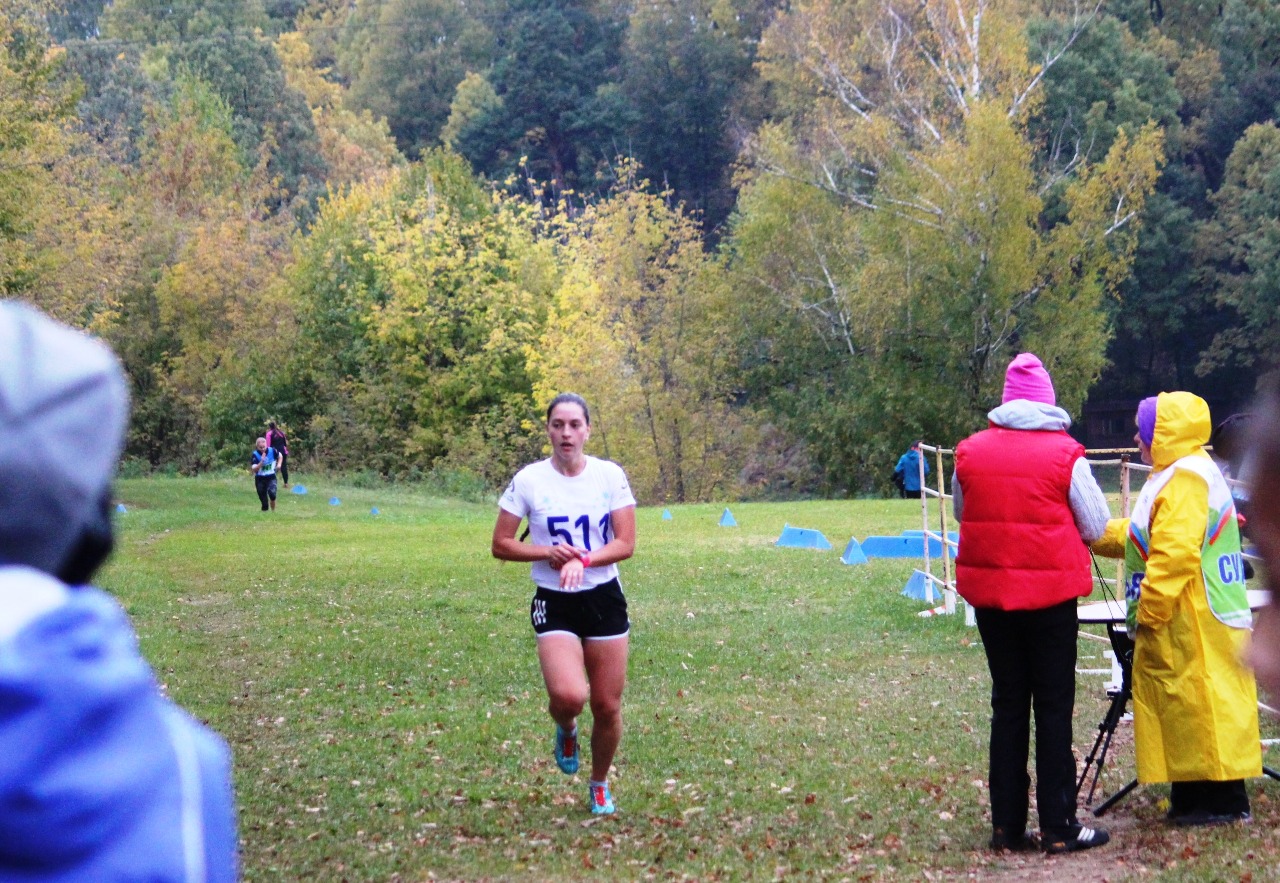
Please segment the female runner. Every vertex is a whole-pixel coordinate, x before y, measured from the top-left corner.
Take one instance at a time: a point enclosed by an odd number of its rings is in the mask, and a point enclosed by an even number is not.
[[[521,468],[502,496],[492,542],[492,554],[500,560],[530,562],[536,589],[530,612],[549,701],[549,713],[557,724],[553,754],[563,773],[576,774],[579,764],[577,718],[589,699],[593,721],[589,802],[592,814],[613,814],[616,808],[606,779],[622,735],[621,700],[626,678],[629,626],[626,603],[618,578],[617,563],[633,555],[636,535],[635,502],[624,471],[615,463],[583,454],[591,430],[589,408],[582,396],[564,392],[551,401],[546,426],[552,457]],[[529,545],[516,538],[519,525],[527,517],[532,541]]]

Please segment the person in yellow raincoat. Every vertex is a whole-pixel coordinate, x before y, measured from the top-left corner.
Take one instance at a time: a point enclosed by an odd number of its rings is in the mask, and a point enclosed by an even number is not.
[[[1138,778],[1143,783],[1172,782],[1169,820],[1184,825],[1218,824],[1249,819],[1249,802],[1243,779],[1262,775],[1255,680],[1242,661],[1252,622],[1245,586],[1239,527],[1229,487],[1203,447],[1211,432],[1210,411],[1204,400],[1188,392],[1171,392],[1143,400],[1138,409],[1136,443],[1152,472],[1135,502],[1130,518],[1110,520],[1104,536],[1093,544],[1094,552],[1124,559],[1130,630],[1135,636],[1132,683]]]

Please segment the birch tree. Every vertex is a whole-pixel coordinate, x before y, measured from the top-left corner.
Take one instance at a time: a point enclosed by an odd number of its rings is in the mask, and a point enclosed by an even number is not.
[[[811,0],[796,4],[767,32],[762,50],[766,75],[779,91],[787,115],[759,131],[749,147],[732,250],[743,287],[774,309],[754,312],[776,328],[795,330],[773,359],[804,357],[811,367],[761,391],[794,415],[843,487],[862,486],[909,436],[925,434],[950,443],[979,424],[994,400],[1008,359],[1021,349],[1037,349],[1053,371],[1063,406],[1076,410],[1102,366],[1108,334],[1102,303],[1129,271],[1138,216],[1163,162],[1160,130],[1154,125],[1119,135],[1103,161],[1052,170],[1038,165],[1029,124],[1041,102],[1044,76],[1070,50],[1098,12],[1099,2],[1008,0],[860,0],[851,3]],[[1034,43],[1023,28],[1032,13],[1056,20]],[[1045,196],[1054,187],[1066,193],[1058,219],[1044,217]],[[799,386],[816,372],[829,395],[816,397]],[[770,204],[778,200],[795,208],[780,217]],[[800,330],[823,349],[818,356]]]

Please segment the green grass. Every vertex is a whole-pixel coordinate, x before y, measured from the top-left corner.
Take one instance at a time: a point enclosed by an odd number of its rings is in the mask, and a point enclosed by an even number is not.
[[[308,497],[283,494],[275,516],[260,514],[249,478],[156,479],[120,482],[122,546],[101,580],[132,614],[145,652],[171,696],[224,734],[234,750],[245,879],[266,880],[671,878],[734,880],[792,875],[852,879],[1015,873],[1020,866],[982,850],[988,830],[985,789],[988,681],[981,646],[960,617],[918,618],[919,603],[898,596],[916,562],[879,560],[847,567],[838,558],[849,537],[919,528],[919,502],[894,500],[733,505],[738,528],[717,526],[722,506],[677,506],[667,523],[657,507],[638,511],[639,551],[622,572],[634,622],[625,734],[613,783],[620,815],[599,821],[585,814],[585,777],[565,778],[551,760],[551,733],[527,615],[531,587],[527,566],[495,563],[488,552],[495,507],[421,497],[408,490],[313,485]],[[1255,825],[1190,833],[1167,829],[1159,822],[1161,786],[1141,789],[1111,814],[1132,833],[1109,852],[1107,876],[1240,877],[1246,857],[1255,879],[1276,879],[1277,784],[1252,783]],[[1075,743],[1086,751],[1104,710],[1103,677],[1080,677]],[[837,548],[827,552],[773,547],[784,522],[821,530]],[[1133,775],[1130,749],[1103,778],[1108,793]],[[1101,644],[1081,642],[1081,667],[1102,668]]]

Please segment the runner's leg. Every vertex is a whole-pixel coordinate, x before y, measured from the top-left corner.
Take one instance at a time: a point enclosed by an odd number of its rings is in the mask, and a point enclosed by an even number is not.
[[[582,642],[577,636],[565,633],[553,633],[537,638],[538,656],[548,696],[548,709],[551,716],[564,731],[571,732],[590,695],[584,664],[584,654]]]
[[[593,719],[591,739],[592,755],[592,780],[605,782],[622,736],[621,700],[626,680],[629,640],[627,636],[608,639],[593,639],[585,641],[584,660],[590,687],[590,701]]]

